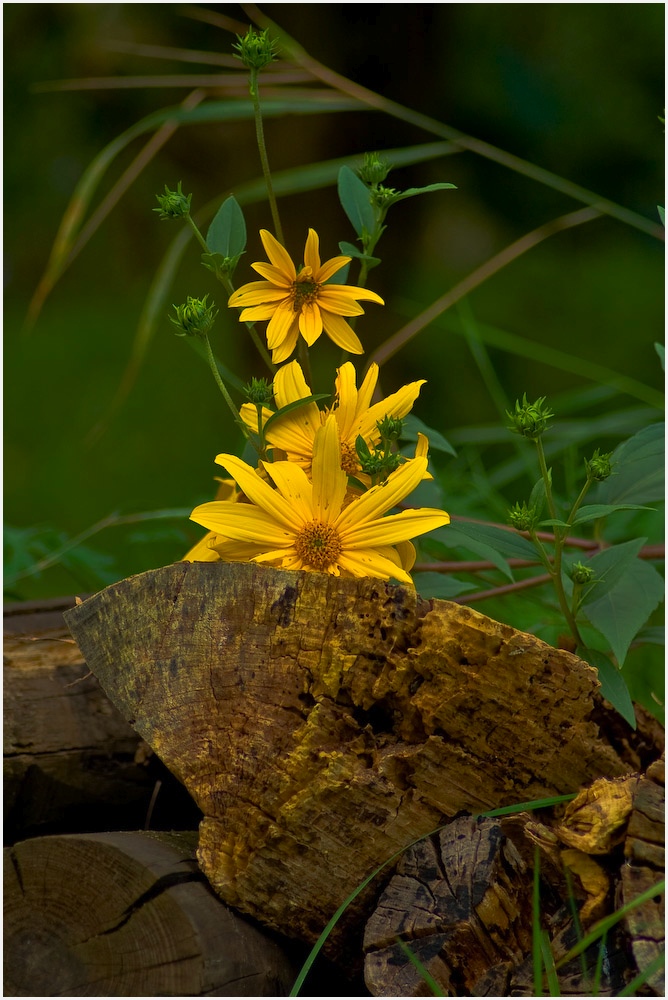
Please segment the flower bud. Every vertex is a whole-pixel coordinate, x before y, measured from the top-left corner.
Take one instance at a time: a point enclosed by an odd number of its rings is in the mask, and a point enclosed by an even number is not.
[[[536,520],[536,512],[534,508],[528,507],[525,502],[516,502],[508,511],[508,521],[510,525],[520,531],[530,531],[534,528]]]
[[[361,179],[366,183],[374,186],[382,183],[388,175],[391,169],[391,165],[377,153],[365,153],[362,166],[358,172]]]
[[[612,465],[611,463],[612,453],[600,454],[597,448],[589,461],[585,459],[585,466],[587,477],[590,481],[600,482],[606,480],[612,473]]]
[[[206,336],[211,328],[217,314],[215,307],[207,305],[207,295],[201,300],[188,295],[185,305],[173,306],[176,311],[176,317],[170,316],[170,321],[178,328],[176,336]]]
[[[398,440],[401,434],[403,427],[403,419],[386,415],[383,419],[377,422],[377,427],[381,437],[381,441],[385,444]]]
[[[249,401],[255,405],[264,406],[268,405],[272,402],[274,395],[273,384],[264,378],[258,379],[252,377],[250,382],[244,387],[243,391]]]
[[[569,576],[575,584],[584,585],[592,582],[595,575],[594,569],[580,562],[576,562],[571,567],[569,571]]]
[[[181,182],[179,182],[176,191],[171,191],[165,184],[165,195],[155,195],[159,203],[159,207],[152,210],[160,213],[160,218],[169,220],[173,219],[182,218],[190,214],[190,206],[192,194],[185,196],[182,191],[181,186]]]
[[[506,414],[511,421],[509,429],[531,440],[537,440],[548,427],[548,420],[554,415],[545,404],[545,397],[541,397],[533,403],[528,403],[525,392],[522,402],[516,401],[515,406],[515,411]]]
[[[244,66],[249,69],[261,70],[270,64],[278,58],[277,51],[278,44],[277,40],[269,38],[268,29],[258,33],[250,26],[245,36],[237,36],[237,42],[233,46],[237,51],[234,56],[240,59]]]

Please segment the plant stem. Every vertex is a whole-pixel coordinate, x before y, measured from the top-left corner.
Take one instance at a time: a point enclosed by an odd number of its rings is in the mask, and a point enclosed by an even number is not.
[[[257,143],[270,206],[276,238],[284,246],[284,239],[271,177],[267,154],[259,96],[259,71],[254,68],[250,68],[250,92],[254,108]]]
[[[233,415],[235,421],[242,429],[246,437],[249,437],[248,429],[242,420],[238,410],[230,396],[226,386],[220,375],[212,350],[209,339],[207,334],[203,334],[202,339],[206,348],[208,362],[215,380],[229,408]]]
[[[194,233],[200,245],[205,253],[210,253],[209,249],[203,236],[190,214],[188,212],[184,217]]]

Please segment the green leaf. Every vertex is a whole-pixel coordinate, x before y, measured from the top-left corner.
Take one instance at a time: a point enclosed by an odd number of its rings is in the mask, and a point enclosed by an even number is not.
[[[576,653],[579,657],[597,669],[601,695],[605,698],[634,729],[636,728],[636,717],[631,697],[621,672],[603,652],[585,647],[578,647]]]
[[[381,259],[366,254],[353,245],[342,240],[339,244],[340,252],[344,255],[363,261],[370,265],[375,266],[381,264]]]
[[[376,228],[376,218],[371,202],[370,190],[358,176],[347,166],[342,166],[339,172],[338,181],[338,194],[342,206],[357,235],[361,238],[365,233],[372,234]]]
[[[639,510],[650,510],[651,508],[642,505],[634,504],[592,504],[580,508],[577,513],[575,518],[572,522],[572,526],[598,519],[620,510],[638,509]]]
[[[392,204],[402,200],[422,194],[440,190],[451,189],[456,189],[456,184],[440,182],[432,184],[419,188],[410,188],[393,196],[391,200]]]
[[[595,598],[583,604],[583,611],[589,621],[606,639],[619,664],[623,663],[632,641],[664,596],[664,580],[654,567],[643,561],[637,559],[625,567],[623,576],[603,596],[598,596],[596,587],[592,592]]]
[[[615,449],[612,456],[613,473],[605,482],[600,484],[595,497],[598,502],[615,504],[622,503],[645,503],[658,502],[664,499],[664,441],[665,431],[663,421],[645,427]]]
[[[324,393],[304,397],[287,404],[276,411],[269,417],[264,426],[264,433],[277,420],[300,407],[312,402],[316,402],[321,399],[329,398],[331,394]]]
[[[430,533],[430,537],[451,548],[462,547],[472,551],[493,564],[510,580],[515,579],[505,557],[538,560],[536,551],[531,543],[518,534],[482,523],[457,521],[456,523]]]
[[[660,205],[657,205],[657,210],[662,224],[665,228],[665,207]]]
[[[413,580],[417,593],[422,597],[426,599],[434,598],[448,600],[461,594],[476,589],[476,584],[461,580],[447,574],[431,571],[424,571],[412,574]]]
[[[546,500],[546,485],[542,475],[532,488],[528,504],[529,508],[534,510],[537,517],[540,517],[544,508]]]
[[[588,560],[588,564],[594,570],[596,582],[589,591],[585,594],[583,603],[586,604],[590,600],[597,600],[605,593],[612,589],[623,576],[627,569],[635,560],[642,547],[646,543],[646,538],[639,538],[606,548],[596,553]]]
[[[659,342],[655,342],[654,347],[659,358],[661,363],[662,368],[665,372],[665,346]]]
[[[232,258],[238,256],[245,250],[247,238],[246,227],[242,210],[234,196],[229,196],[222,204],[211,223],[206,235],[206,242],[209,249],[212,253],[218,253],[227,258]]]
[[[401,439],[408,441],[417,441],[418,433],[422,433],[428,438],[430,449],[448,453],[455,457],[457,453],[447,440],[437,431],[427,426],[418,418],[413,414],[408,414],[403,420]]]

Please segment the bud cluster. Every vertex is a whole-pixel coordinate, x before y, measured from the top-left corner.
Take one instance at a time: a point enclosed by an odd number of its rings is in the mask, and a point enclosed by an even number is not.
[[[181,182],[179,182],[176,191],[172,191],[165,185],[165,195],[156,195],[160,207],[152,210],[159,213],[159,218],[169,220],[181,218],[190,215],[190,206],[192,194],[185,196],[182,191]]]
[[[546,397],[541,397],[533,403],[528,403],[525,392],[522,402],[516,401],[514,412],[507,412],[507,416],[511,422],[509,429],[530,440],[536,440],[541,437],[544,432],[548,427],[548,420],[554,415],[545,404]]]
[[[240,59],[246,68],[258,71],[269,65],[278,58],[278,42],[274,39],[269,39],[268,28],[261,32],[257,32],[250,26],[245,36],[237,36],[237,42],[233,46],[237,51],[234,56]]]
[[[259,379],[252,377],[249,383],[245,385],[243,390],[249,402],[257,406],[267,406],[272,402],[274,395],[273,384],[263,377]]]
[[[170,316],[170,320],[177,328],[176,336],[196,336],[205,337],[213,325],[217,312],[214,306],[207,306],[207,295],[202,300],[188,295],[185,305],[173,306],[176,312],[176,317]]]
[[[361,435],[357,437],[355,447],[362,471],[371,478],[373,483],[382,482],[393,472],[397,469],[402,459],[400,454],[392,449],[393,444],[397,441],[401,434],[404,422],[399,418],[386,416],[376,424],[381,438],[379,446],[370,449],[367,443]]]
[[[593,582],[595,574],[594,570],[590,567],[580,562],[576,562],[570,567],[569,574],[574,584],[583,585]]]
[[[532,531],[536,525],[537,515],[535,508],[529,506],[524,502],[516,502],[508,511],[508,521],[511,526],[520,531]]]
[[[585,459],[585,467],[588,480],[596,482],[601,482],[607,479],[612,473],[612,465],[611,463],[612,453],[600,454],[597,448],[589,461]]]

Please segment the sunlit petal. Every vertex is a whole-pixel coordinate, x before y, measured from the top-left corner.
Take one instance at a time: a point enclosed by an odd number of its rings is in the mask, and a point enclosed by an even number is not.
[[[348,506],[342,513],[337,523],[340,532],[379,518],[412,492],[421,481],[427,466],[427,458],[417,458],[405,462],[382,483],[370,489],[355,503]]]
[[[294,530],[298,530],[300,523],[291,506],[281,495],[260,478],[256,471],[235,456],[227,454],[222,454],[216,457],[216,463],[226,468],[236,481],[242,491],[251,502],[280,521],[283,526]],[[204,525],[216,531],[216,525]]]
[[[199,506],[190,514],[190,519],[232,540],[252,543],[264,547],[268,545],[274,548],[291,544],[294,539],[294,533],[281,525],[273,514],[250,504],[232,503],[225,501],[213,501]]]
[[[346,362],[337,371],[337,376],[335,382],[338,404],[334,412],[339,426],[340,439],[347,442],[358,422],[358,394],[356,386],[356,373],[352,362]],[[349,443],[354,444],[357,434],[355,434],[353,440]]]
[[[272,265],[261,262],[257,262],[252,265],[253,269],[258,273],[262,275],[272,287],[278,287],[282,294],[287,294],[291,292],[293,285],[293,280],[283,272],[283,270]]]
[[[184,557],[182,561],[202,561],[206,562],[211,561],[219,561],[220,557],[212,547],[216,540],[219,536],[213,531],[210,531],[192,547]]]
[[[272,350],[280,346],[292,331],[292,328],[298,329],[298,315],[294,311],[291,304],[289,303],[282,303],[277,307],[274,310],[266,331],[268,348]]]
[[[313,302],[304,304],[299,315],[299,329],[307,344],[310,346],[320,337],[323,329],[323,323],[317,303]]]
[[[316,232],[310,228],[308,234],[305,246],[304,257],[304,262],[305,266],[310,267],[315,280],[322,280],[316,277],[317,273],[320,269],[319,238]]]
[[[347,551],[337,560],[342,570],[355,577],[373,577],[383,579],[395,578],[401,582],[412,585],[412,581],[409,575],[392,560],[385,557],[372,549],[367,550]]]
[[[288,332],[284,341],[272,350],[272,362],[277,365],[283,363],[291,356],[295,349],[299,335],[298,323],[294,322]]]
[[[327,290],[333,293],[342,293],[348,297],[375,302],[384,306],[384,300],[376,293],[370,290],[356,286],[333,284],[327,284]]]
[[[318,291],[318,303],[322,309],[335,314],[345,316],[356,316],[364,314],[363,308],[357,303],[353,297],[329,291],[326,285]]]
[[[384,545],[393,545],[448,524],[450,519],[446,512],[428,507],[405,511],[360,524],[339,532],[346,549],[371,548]]]
[[[420,380],[409,384],[369,408],[364,414],[361,420],[359,433],[367,439],[379,440],[379,435],[377,429],[377,422],[388,416],[399,418],[405,417],[411,410],[425,380]]]
[[[337,345],[350,353],[357,354],[363,354],[364,350],[359,339],[348,323],[341,317],[331,313],[323,312],[322,317],[323,326],[327,334]]]
[[[370,366],[358,390],[358,410],[360,414],[364,413],[369,407],[371,403],[378,379],[379,371],[379,366],[374,361]]]
[[[340,512],[347,488],[347,475],[341,468],[341,459],[338,427],[334,416],[330,415],[315,435],[312,470],[313,486],[313,509],[314,517],[324,522],[333,521]]]
[[[396,543],[396,550],[400,559],[402,567],[405,571],[410,572],[414,566],[417,556],[415,547],[410,540],[404,540],[404,541]]]
[[[228,306],[243,306],[260,302],[268,301],[267,296],[274,291],[279,297],[283,297],[286,292],[282,289],[276,289],[275,283],[268,281],[255,281],[240,286],[228,299]],[[262,293],[262,298],[247,299],[247,296],[253,296],[257,293],[258,297]]]
[[[271,233],[263,229],[260,234],[264,248],[272,264],[279,269],[285,278],[292,282],[296,280],[296,268],[291,258],[285,249],[275,238]]]
[[[313,488],[302,468],[295,463],[288,461],[280,461],[278,462],[264,462],[264,468],[275,484],[279,492],[291,505],[297,518],[302,524],[313,518],[312,494]]]
[[[347,256],[337,256],[328,260],[323,264],[315,275],[315,280],[321,283],[327,282],[334,274],[351,261],[351,258]]]

